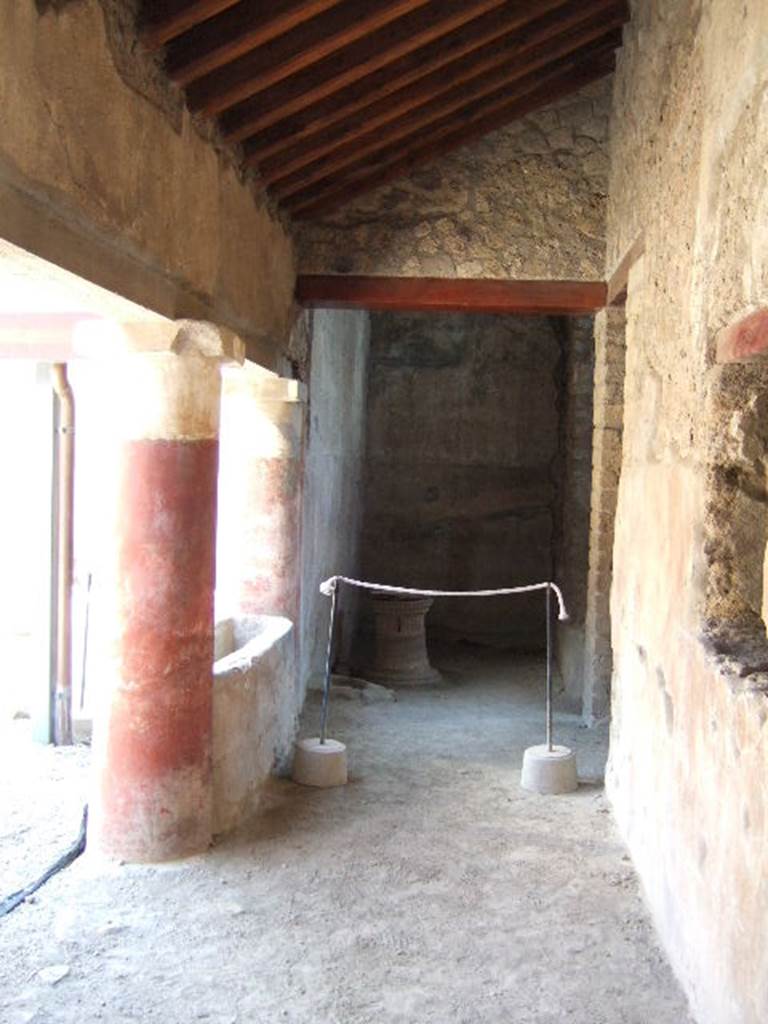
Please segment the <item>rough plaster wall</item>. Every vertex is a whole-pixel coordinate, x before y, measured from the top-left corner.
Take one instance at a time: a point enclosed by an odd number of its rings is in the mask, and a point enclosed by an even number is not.
[[[171,316],[212,314],[247,336],[253,358],[274,366],[274,353],[287,338],[292,312],[294,273],[291,239],[252,184],[242,179],[231,159],[201,135],[171,89],[163,93],[154,65],[138,45],[117,3],[77,0],[39,14],[33,1],[0,0],[0,107],[3,112],[0,154],[0,232],[22,246],[147,306]],[[119,268],[115,280],[101,280],[115,260]]]
[[[305,412],[298,382],[271,376],[247,361],[244,366],[228,367],[223,371],[221,409],[218,488],[216,608],[228,615],[284,615],[294,624],[298,623],[300,586],[300,551]]]
[[[362,522],[364,437],[369,331],[368,313],[325,309],[312,314],[310,351],[309,410],[303,498],[300,678],[303,686],[323,669],[328,626],[329,600],[318,593],[319,582],[333,574],[356,575],[359,570],[359,539]],[[349,650],[356,616],[355,594],[346,588],[340,607],[340,654],[343,659]]]
[[[212,757],[214,836],[229,832],[253,820],[264,795],[264,786],[271,772],[289,770],[302,695],[297,683],[295,660],[296,647],[292,622],[279,616],[246,616],[235,621],[229,620],[231,650],[222,653],[214,664]],[[216,634],[221,637],[223,623],[219,623]]]
[[[714,342],[717,331],[734,318],[768,302],[768,7],[763,0],[657,0],[636,3],[617,71],[612,137],[608,264],[612,268],[642,228],[645,232],[645,255],[629,277],[624,428],[611,601],[614,654],[612,737],[609,788],[616,815],[640,872],[664,942],[702,1024],[757,1024],[768,1019],[768,946],[764,940],[768,908],[768,733],[768,703],[753,665],[740,661],[737,643],[731,660],[717,660],[701,629],[748,619],[753,596],[723,564],[721,546],[731,549],[733,561],[762,562],[765,444],[760,459],[750,455],[752,478],[764,477],[751,496],[758,514],[750,516],[718,492],[717,474],[738,448],[744,454],[762,435],[743,413],[768,387],[765,367],[715,367]]]
[[[601,279],[604,265],[605,207],[608,165],[606,144],[610,86],[603,80],[583,90],[451,154],[414,170],[411,174],[359,198],[319,220],[297,225],[301,272],[481,277]]]
[[[534,582],[550,577],[553,554],[553,510],[557,489],[559,343],[547,318],[389,313],[372,315],[366,462],[366,501],[362,562],[366,577],[386,583],[444,589],[474,589]],[[451,599],[437,602],[428,615],[430,634],[442,633],[526,649],[541,648],[544,637],[543,599],[539,596],[476,600]]]
[[[594,345],[594,322],[591,317],[559,318],[554,324],[562,349],[559,413],[560,451],[559,455],[560,485],[556,510],[555,579],[562,588],[569,612],[569,622],[555,625],[556,655],[566,693],[573,702],[580,702],[583,692],[586,606],[589,553],[589,536],[592,448]]]

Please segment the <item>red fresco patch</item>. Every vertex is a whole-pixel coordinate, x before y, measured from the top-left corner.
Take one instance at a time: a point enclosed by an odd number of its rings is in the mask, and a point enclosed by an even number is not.
[[[768,309],[761,309],[742,318],[720,331],[717,338],[717,361],[721,363],[749,362],[768,358]]]

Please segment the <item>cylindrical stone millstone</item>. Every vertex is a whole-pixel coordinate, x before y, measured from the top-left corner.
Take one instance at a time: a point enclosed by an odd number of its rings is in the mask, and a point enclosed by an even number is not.
[[[133,354],[117,361],[114,393],[116,421],[114,516],[111,551],[102,580],[101,593],[109,608],[111,668],[102,686],[94,729],[97,775],[91,834],[95,846],[108,856],[134,862],[157,862],[204,851],[211,841],[211,749],[216,507],[220,384],[220,360],[194,351]]]
[[[441,682],[440,673],[430,665],[426,642],[425,617],[433,602],[431,598],[402,597],[395,595],[375,593],[371,597],[374,616],[374,651],[372,663],[365,673],[366,678],[379,683],[394,685],[423,685]]]

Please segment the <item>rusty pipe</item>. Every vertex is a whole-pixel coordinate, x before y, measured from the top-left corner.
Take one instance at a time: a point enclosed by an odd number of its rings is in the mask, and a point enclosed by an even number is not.
[[[75,417],[74,396],[69,382],[66,363],[56,363],[51,366],[51,382],[57,399],[56,436],[56,512],[57,516],[56,539],[56,643],[53,721],[53,737],[55,745],[69,745],[73,743],[72,720],[72,623],[74,560],[74,465]]]

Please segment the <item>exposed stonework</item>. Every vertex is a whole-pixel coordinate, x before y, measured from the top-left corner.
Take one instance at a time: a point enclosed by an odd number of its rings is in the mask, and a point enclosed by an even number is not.
[[[612,665],[610,612],[609,605],[612,570],[615,514],[621,463],[625,350],[625,318],[623,308],[610,308],[599,312],[595,318],[594,427],[592,437],[592,467],[588,578],[586,601],[586,626],[584,660],[583,712],[586,723],[591,724],[606,717],[609,712]]]
[[[559,414],[559,476],[558,499],[555,506],[556,538],[554,551],[555,579],[563,589],[569,614],[568,623],[557,622],[555,628],[557,658],[565,690],[576,706],[580,705],[583,692],[586,603],[586,585],[589,555],[589,535],[592,450],[594,327],[592,317],[560,318],[553,322],[561,347]]]
[[[601,278],[603,273],[605,200],[608,170],[606,144],[610,83],[603,80],[551,106],[413,172],[406,177],[362,197],[320,220],[297,225],[301,272],[422,275],[448,277]]]
[[[250,357],[275,368],[293,318],[294,269],[291,239],[252,182],[243,179],[231,158],[202,136],[187,112],[179,109],[151,73],[152,65],[140,51],[118,3],[84,0],[46,8],[41,15],[34,4],[3,0],[0,40],[0,104],[4,112],[0,154],[0,235],[27,250],[173,319],[187,317],[225,322],[248,340]],[[114,53],[121,53],[119,70]]]
[[[715,365],[716,340],[721,329],[765,305],[768,298],[768,8],[763,0],[646,1],[636,2],[615,78],[608,229],[608,269],[612,271],[642,229],[646,253],[630,273],[627,308],[625,407],[611,602],[614,663],[609,791],[617,817],[641,874],[660,932],[701,1024],[758,1024],[768,1018],[768,952],[763,941],[768,900],[764,883],[768,845],[766,698],[749,680],[765,663],[754,646],[760,630],[761,580],[766,527],[764,402],[768,384],[765,365]]]
[[[443,589],[479,589],[542,581],[553,573],[555,508],[558,492],[558,412],[560,348],[549,319],[507,316],[381,313],[372,315],[362,565],[367,579],[390,584]],[[437,600],[427,616],[428,636],[445,635],[530,650],[544,647],[544,600],[541,594],[500,598]]]

